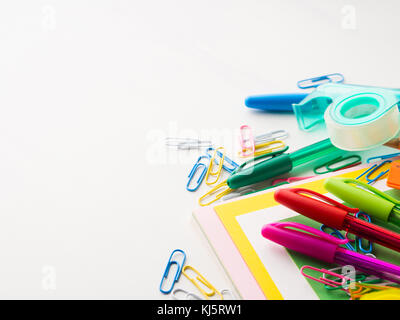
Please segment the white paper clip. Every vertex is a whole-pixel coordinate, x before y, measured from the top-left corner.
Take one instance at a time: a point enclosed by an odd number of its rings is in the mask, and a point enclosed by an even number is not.
[[[289,134],[287,131],[283,130],[276,130],[263,134],[259,135],[255,137],[255,144],[257,145],[259,144],[277,140],[283,140],[287,138],[288,138]]]
[[[188,150],[195,149],[208,148],[213,146],[211,141],[209,140],[204,140],[188,138],[181,138],[167,137],[166,140],[166,145],[170,147],[175,147],[180,150]]]

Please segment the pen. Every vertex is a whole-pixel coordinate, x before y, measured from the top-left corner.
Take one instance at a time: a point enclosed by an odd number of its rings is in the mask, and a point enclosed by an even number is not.
[[[341,244],[345,244],[349,241],[336,238],[319,230],[313,228],[302,224],[291,222],[282,222],[280,223],[274,223],[266,225],[262,228],[262,236],[289,249],[293,250],[319,260],[329,263],[335,263],[341,265],[351,265],[359,271],[385,279],[393,282],[400,283],[400,267],[378,259],[374,258],[340,247]]]
[[[330,139],[323,140],[288,154],[281,154],[266,160],[260,162],[250,167],[242,167],[235,171],[227,180],[227,184],[229,188],[234,189],[260,182],[280,175],[291,171],[295,167],[306,163],[331,153],[338,152],[346,152],[337,148],[331,143]]]
[[[308,189],[298,188],[292,188],[288,189],[282,189],[275,192],[274,197],[276,201],[301,214],[321,223],[338,230],[344,230],[354,234],[360,237],[382,245],[393,250],[400,251],[400,235],[387,229],[380,227],[361,219],[354,217],[350,213],[356,214],[360,209],[348,207],[330,198]],[[321,200],[317,200],[308,196],[313,196]]]
[[[377,189],[368,184],[362,182],[358,180],[349,178],[328,178],[324,184],[325,188],[331,193],[341,199],[345,202],[378,219],[385,222],[389,222],[400,227],[400,202],[392,197]]]

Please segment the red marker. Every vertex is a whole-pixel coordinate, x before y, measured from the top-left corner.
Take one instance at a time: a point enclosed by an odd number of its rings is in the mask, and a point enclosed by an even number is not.
[[[400,235],[387,229],[375,225],[366,221],[357,218],[350,213],[356,214],[360,209],[350,208],[330,198],[311,190],[300,188],[288,188],[276,191],[274,195],[276,201],[297,212],[307,217],[338,230],[344,230],[363,238],[400,252]],[[310,197],[310,195],[320,199],[320,200]]]

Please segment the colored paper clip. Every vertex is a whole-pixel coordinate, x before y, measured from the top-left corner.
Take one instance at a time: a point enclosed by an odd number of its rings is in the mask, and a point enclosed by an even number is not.
[[[344,236],[343,236],[341,232],[336,229],[329,227],[323,224],[320,226],[320,230],[326,233],[335,237],[343,240],[348,239]],[[356,252],[356,248],[353,247],[350,242],[348,242],[344,244],[349,250]]]
[[[263,158],[272,158],[281,154],[288,150],[288,146],[286,146],[282,149],[266,154],[259,155],[244,162],[234,171],[236,173],[243,169],[245,167],[246,167],[253,162],[255,163],[257,161],[263,159],[263,161],[267,160]]]
[[[276,140],[268,142],[267,142],[255,145],[255,151],[253,155],[256,157],[261,155],[268,154],[277,150],[279,150],[285,148],[286,146],[284,142],[280,140]]]
[[[172,290],[176,282],[178,281],[183,269],[182,269],[186,259],[186,255],[184,251],[179,249],[175,249],[171,254],[168,261],[167,266],[164,272],[159,288],[161,292],[165,294],[169,294]],[[165,280],[168,276],[171,266],[175,264],[177,267],[177,269],[170,288],[166,290],[162,288]],[[183,258],[180,264],[178,261],[172,260],[173,256],[178,253],[183,254]]]
[[[219,179],[223,167],[223,163],[225,158],[225,150],[222,146],[214,150],[214,155],[211,157],[209,165],[205,176],[207,185],[212,185],[216,183]],[[222,154],[221,159],[217,166],[217,171],[213,171],[213,166],[219,150],[223,150]],[[217,177],[214,179],[215,180],[210,182],[209,179],[210,175],[211,176]]]
[[[231,192],[222,197],[223,202],[224,201],[238,197],[249,194],[250,193],[257,191],[257,190],[251,187],[247,186],[239,189],[235,189],[238,191],[232,192]]]
[[[208,301],[210,296],[211,297],[216,294],[222,299],[220,300],[224,300],[224,299],[222,295],[217,289],[212,286],[210,282],[205,279],[196,269],[188,265],[186,265],[182,270],[182,274],[189,280],[189,282],[190,280]],[[187,269],[191,270],[196,274],[196,278],[191,278],[187,273],[186,271]],[[199,284],[200,283],[204,285],[204,286],[210,290],[209,292],[205,291]]]
[[[273,186],[280,183],[285,182],[289,184],[290,183],[299,181],[312,178],[315,176],[307,176],[305,177],[293,177],[277,179],[273,180],[272,183]]]
[[[316,87],[325,83],[329,83],[333,82],[334,83],[341,83],[344,81],[344,77],[342,74],[338,73],[332,73],[334,74],[330,74],[312,78],[307,79],[303,80],[297,82],[297,86],[301,89],[315,88]]]
[[[354,288],[349,288],[349,293],[352,300],[361,298],[364,295],[371,292],[382,291],[390,289],[398,289],[398,288],[388,285],[378,285],[362,283],[355,283],[355,284]]]
[[[240,128],[240,141],[241,151],[239,152],[240,156],[244,157],[248,157],[253,155],[255,151],[255,143],[251,128],[247,125],[242,125]]]
[[[188,175],[189,180],[188,181],[186,187],[187,190],[193,192],[197,190],[200,186],[207,172],[208,168],[208,164],[205,164],[200,161],[204,159],[210,160],[208,156],[201,155],[203,156],[200,156]],[[189,186],[191,185],[194,175],[195,177],[196,173],[201,167],[203,168],[197,180],[195,185],[192,187]]]
[[[172,298],[175,300],[203,300],[202,298],[197,295],[193,293],[191,293],[183,289],[177,288],[172,291]],[[182,299],[179,297],[178,292],[183,293],[184,295],[184,299]]]
[[[370,178],[371,174],[375,173],[378,169],[382,167],[387,163],[391,163],[393,161],[389,160],[386,160],[379,164],[380,165],[375,164],[362,173],[362,174],[355,178],[356,180],[364,176],[365,176],[365,179],[369,185],[376,181],[383,177],[383,176],[389,172],[389,169],[378,173],[376,177],[374,178]]]
[[[188,138],[181,138],[167,137],[166,140],[166,145],[170,147],[177,147],[177,149],[182,150],[200,149],[201,148],[212,147],[212,142],[208,140],[203,140]]]
[[[313,170],[315,174],[323,174],[349,168],[357,165],[361,164],[361,157],[358,155],[352,155],[345,157],[341,156],[337,158],[331,160],[319,166],[314,168],[314,170]],[[336,165],[343,162],[345,162],[345,163],[339,166],[333,168],[332,166]],[[322,168],[326,170],[322,172],[318,170]],[[355,159],[352,161],[345,161],[349,159]]]
[[[206,206],[211,204],[220,199],[224,196],[228,194],[233,190],[227,186],[227,179],[219,184],[214,187],[209,191],[207,193],[200,197],[198,201],[200,206]],[[207,198],[213,196],[214,194],[214,197],[208,202],[204,203],[203,201]]]
[[[350,281],[352,281],[352,279],[348,277],[336,273],[326,269],[320,269],[310,266],[306,266],[301,267],[300,271],[303,276],[310,279],[329,286],[343,288],[344,285]],[[322,273],[323,276],[317,278],[305,273],[304,270],[305,270],[308,269]],[[331,279],[326,278],[325,275],[329,275],[342,281],[339,282]]]
[[[393,153],[395,154],[390,154],[377,156],[368,158],[366,161],[368,163],[372,162],[374,160],[383,160],[395,157],[400,156],[400,153]]]
[[[223,164],[223,169],[228,172],[231,173],[236,170],[239,166],[239,164],[238,164],[227,156],[225,155],[222,162]],[[223,153],[218,150],[217,151],[217,155],[214,160],[214,163],[215,161],[216,165],[219,165],[219,161],[221,161],[222,157],[223,157]],[[208,152],[214,150],[216,150],[215,149],[211,147],[206,150],[206,154],[210,157],[208,158],[212,158],[212,155]],[[220,160],[216,160],[219,158]]]
[[[370,253],[372,253],[373,248],[373,244],[371,241],[367,241],[368,245],[368,247],[366,248],[364,248],[362,243],[363,241],[363,239],[359,237],[356,237],[357,245],[359,250],[365,254]],[[363,212],[360,212],[360,211],[356,213],[356,217],[360,219],[362,219],[370,223],[371,223],[371,219],[369,215]]]

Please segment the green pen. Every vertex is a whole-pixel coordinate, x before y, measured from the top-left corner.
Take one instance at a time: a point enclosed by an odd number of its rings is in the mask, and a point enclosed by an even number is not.
[[[362,211],[382,221],[391,223],[400,227],[400,201],[369,185],[358,180],[350,178],[339,178],[327,178],[324,184],[325,188],[331,193],[352,206],[358,208]]]
[[[291,171],[294,168],[298,166],[312,161],[323,156],[340,151],[344,153],[345,151],[337,148],[331,143],[330,139],[323,140],[288,154],[281,154],[271,158],[255,164],[249,168],[242,167],[235,171],[227,180],[228,188],[235,189],[257,183],[265,180],[270,179]]]

